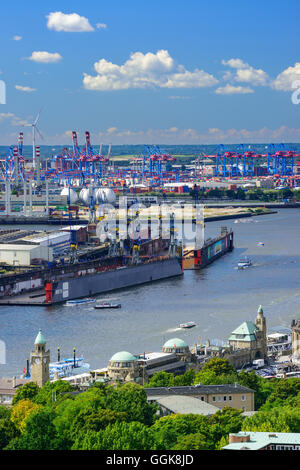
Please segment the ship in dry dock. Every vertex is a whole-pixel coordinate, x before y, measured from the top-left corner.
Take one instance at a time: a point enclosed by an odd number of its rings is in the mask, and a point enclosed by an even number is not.
[[[75,256],[62,263],[50,263],[46,266],[33,266],[18,273],[4,275],[0,276],[0,305],[51,305],[70,300],[82,298],[123,288],[130,287],[183,275],[185,262],[181,245],[176,243],[173,238],[166,240],[160,236],[156,238],[139,240],[139,243],[127,240],[127,243],[122,244],[113,241],[97,248],[90,249],[86,252],[84,257]],[[201,250],[194,251],[193,264],[196,269],[202,268],[229,251],[233,250],[233,232],[223,227],[220,236],[213,240],[207,240]]]

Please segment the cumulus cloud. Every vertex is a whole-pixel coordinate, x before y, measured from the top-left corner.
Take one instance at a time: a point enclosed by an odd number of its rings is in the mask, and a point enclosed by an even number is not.
[[[290,91],[294,88],[293,86],[293,82],[297,80],[300,80],[300,62],[296,62],[294,66],[291,66],[286,69],[277,76],[273,81],[271,85],[273,89],[285,91]]]
[[[211,128],[204,131],[200,131],[192,128],[179,128],[174,126],[166,129],[155,129],[151,128],[142,130],[116,129],[114,133],[109,132],[109,128],[92,136],[92,140],[96,141],[100,139],[115,144],[153,144],[153,142],[158,142],[162,144],[217,144],[221,142],[225,144],[236,144],[242,142],[262,143],[273,142],[299,142],[300,136],[300,128],[290,128],[283,126],[276,129],[271,129],[264,127],[260,129],[254,130],[231,128],[227,129]]]
[[[15,85],[15,89],[19,90],[20,91],[26,92],[30,92],[37,91],[35,90],[37,89],[26,86]]]
[[[28,124],[28,121],[23,119],[19,117],[13,113],[0,113],[0,122],[2,121],[6,121],[13,126],[23,126]]]
[[[254,93],[254,90],[248,87],[237,86],[229,85],[231,84],[226,84],[226,86],[222,87],[218,87],[215,91],[216,94],[228,95],[235,94],[247,94]]]
[[[59,11],[55,12],[52,12],[47,15],[47,25],[48,29],[51,29],[60,32],[62,31],[67,32],[87,32],[94,31],[94,29],[89,22],[88,18],[78,15],[77,13],[65,14]]]
[[[93,65],[97,75],[93,76],[84,73],[83,83],[85,88],[91,90],[99,90],[103,91],[110,90],[117,90],[135,88],[147,88],[151,87],[172,88],[197,88],[215,85],[218,81],[216,78],[202,70],[196,69],[192,72],[187,70],[181,65],[177,65],[167,50],[160,50],[155,53],[149,52],[145,54],[141,52],[136,52],[131,54],[129,59],[122,65],[113,64],[105,59],[101,59]]]
[[[22,36],[16,35],[13,37],[13,40],[18,41],[22,40]]]
[[[236,70],[233,78],[234,81],[239,82],[251,83],[253,85],[267,85],[269,80],[268,74],[261,69],[256,69],[251,66],[247,63],[238,58],[236,59],[229,59],[228,61],[222,60],[222,65],[228,66]]]
[[[45,51],[34,51],[29,59],[35,62],[42,63],[54,63],[59,62],[62,58],[62,56],[58,53],[52,53]]]

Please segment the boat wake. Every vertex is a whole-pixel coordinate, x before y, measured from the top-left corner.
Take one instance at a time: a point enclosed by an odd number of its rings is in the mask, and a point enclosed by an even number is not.
[[[177,327],[178,328],[171,328],[166,330],[165,333],[170,333],[178,331],[181,331],[181,328]]]

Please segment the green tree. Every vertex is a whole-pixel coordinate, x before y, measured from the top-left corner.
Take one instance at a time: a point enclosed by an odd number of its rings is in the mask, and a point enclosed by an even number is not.
[[[174,374],[163,371],[155,373],[151,378],[150,378],[148,382],[145,386],[146,388],[159,387],[169,387],[174,386]]]
[[[138,421],[146,425],[151,425],[154,421],[155,414],[157,410],[157,405],[148,403],[146,393],[143,387],[134,383],[126,383],[111,389],[109,394],[105,397],[105,408],[120,412],[127,412],[127,421]]]
[[[10,441],[17,437],[20,434],[18,430],[15,426],[13,422],[8,418],[10,417],[2,417],[4,418],[0,418],[0,450],[2,450],[8,445]]]
[[[215,372],[211,371],[201,371],[195,375],[194,384],[198,384],[200,383],[204,385],[212,385],[227,384],[234,383],[237,381],[237,377],[235,373],[229,374],[216,374]]]
[[[164,450],[168,450],[174,448],[177,444],[179,438],[191,434],[195,434],[199,433],[205,436],[208,440],[212,440],[211,428],[209,424],[209,419],[205,416],[190,414],[183,415],[179,414],[172,414],[172,415],[164,417],[156,421],[152,427],[153,434],[157,449]]]
[[[26,426],[26,422],[29,416],[34,412],[40,409],[40,406],[37,404],[28,399],[22,399],[24,400],[19,400],[14,406],[11,413],[11,418],[10,418],[12,422],[19,431],[22,432],[24,431]]]
[[[154,445],[154,441],[151,429],[139,422],[116,422],[115,424],[109,425],[103,430],[99,432],[90,431],[86,434],[78,439],[76,441],[72,448],[75,450],[146,450],[155,448]]]
[[[259,376],[253,371],[250,372],[242,371],[238,374],[238,378],[237,380],[240,385],[247,387],[255,391],[255,409],[258,410],[265,403],[267,399],[273,392],[277,383],[277,379],[273,380],[265,379]]]
[[[175,376],[174,379],[174,386],[189,386],[193,385],[195,379],[196,373],[197,372],[193,369],[188,369],[184,374]]]
[[[72,423],[72,437],[75,442],[77,436],[81,433],[85,434],[91,431],[99,432],[101,430],[105,429],[108,425],[113,424],[116,422],[126,421],[127,415],[125,412],[118,412],[110,410],[104,409],[95,410],[91,409],[85,409],[80,411],[75,417]]]
[[[252,416],[245,419],[242,425],[242,430],[245,431],[277,432],[300,432],[300,410],[288,407],[277,407],[279,408],[274,408],[268,411],[259,411]]]
[[[196,434],[192,434],[181,436],[179,436],[177,442],[173,448],[171,449],[174,450],[210,450],[214,449],[214,445],[212,441],[208,440],[206,436],[200,433],[194,433]]]
[[[62,400],[67,399],[70,395],[66,392],[71,392],[75,389],[67,382],[62,380],[58,380],[54,382],[48,382],[39,390],[38,394],[34,397],[34,401],[39,404],[44,404],[42,405],[50,404],[54,402],[59,402]]]
[[[213,358],[206,362],[201,369],[201,372],[205,372],[207,371],[215,373],[217,375],[232,374],[236,374],[236,369],[232,366],[228,360],[221,358]]]
[[[30,382],[25,384],[17,389],[17,393],[14,395],[12,403],[14,406],[18,401],[22,400],[27,399],[34,401],[34,399],[38,393],[40,389],[38,385],[34,382]]]
[[[272,404],[273,403],[283,404],[284,402],[289,400],[297,396],[300,392],[300,378],[290,378],[288,379],[280,380],[275,383],[274,391],[268,398],[267,402]]]
[[[65,448],[63,440],[58,434],[53,423],[54,417],[54,412],[51,410],[44,409],[33,413],[29,416],[26,422],[26,428],[24,432],[21,436],[14,439],[9,443],[6,449],[11,450],[61,450]]]
[[[240,432],[244,418],[242,415],[242,410],[239,410],[228,407],[224,407],[223,409],[217,412],[209,418],[209,422],[214,428],[214,435],[215,441],[219,441],[223,436],[227,436],[230,433],[235,433]]]

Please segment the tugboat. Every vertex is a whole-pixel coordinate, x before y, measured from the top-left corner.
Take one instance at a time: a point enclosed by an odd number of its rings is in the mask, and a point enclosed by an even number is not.
[[[102,303],[95,305],[94,308],[97,309],[114,308],[120,308],[121,306],[121,304],[115,303],[106,302],[102,302]]]
[[[245,259],[240,259],[238,263],[238,269],[243,269],[251,266],[252,265],[252,261],[247,257],[243,258]]]
[[[183,323],[178,326],[181,328],[186,329],[191,328],[196,326],[196,323],[192,321],[191,322]]]

